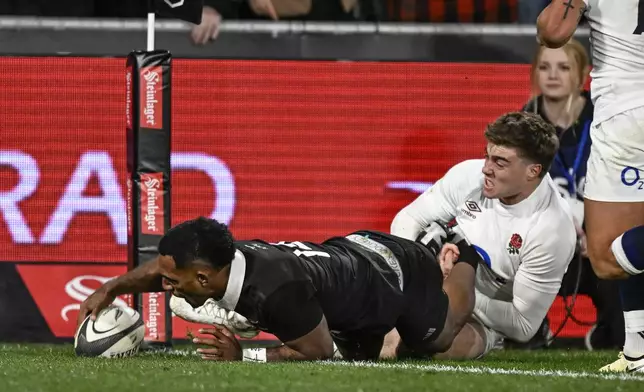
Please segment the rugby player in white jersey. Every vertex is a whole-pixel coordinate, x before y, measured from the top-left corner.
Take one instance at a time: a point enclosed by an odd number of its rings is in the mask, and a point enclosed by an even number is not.
[[[590,26],[593,69],[591,73],[591,95],[595,109],[591,131],[592,147],[588,163],[584,194],[585,218],[589,257],[597,276],[604,279],[624,279],[619,282],[626,328],[624,349],[615,362],[604,367],[602,371],[624,372],[644,371],[644,131],[644,17],[644,0],[555,0],[543,11],[537,21],[538,39],[543,45],[554,48],[564,45],[574,33],[581,17],[585,14]]]
[[[454,166],[440,180],[397,214],[391,225],[391,234],[414,240],[422,230],[435,222],[446,223],[455,219],[456,229],[475,247],[484,262],[479,265],[476,277],[476,301],[471,321],[463,328],[448,351],[436,358],[465,359],[478,358],[486,354],[506,337],[519,342],[527,342],[535,335],[560,288],[562,280],[576,249],[576,232],[571,213],[548,173],[549,168],[558,149],[558,140],[554,127],[533,113],[508,113],[489,125],[485,133],[487,143],[485,159],[468,160]],[[394,330],[388,337],[381,356],[390,358],[398,340]]]
[[[453,230],[466,238],[477,250],[482,261],[476,276],[476,306],[471,320],[460,332],[449,350],[436,356],[440,358],[478,358],[487,353],[506,336],[517,341],[528,341],[537,331],[560,288],[562,279],[575,251],[576,233],[571,213],[547,172],[558,148],[558,141],[554,127],[532,113],[509,113],[488,126],[485,134],[488,141],[485,159],[465,161],[455,166],[437,183],[398,214],[392,224],[392,234],[413,240],[434,223],[446,224],[455,218],[457,225]],[[175,313],[186,320],[210,324],[222,324],[242,336],[253,336],[258,332],[240,315],[222,309],[212,300],[195,310],[181,298],[173,297],[170,304]],[[387,337],[380,358],[391,358],[397,356],[400,338],[394,329]],[[452,259],[446,252],[442,252],[442,262],[448,271],[454,258],[460,256],[456,247],[447,245],[443,250],[453,250]]]

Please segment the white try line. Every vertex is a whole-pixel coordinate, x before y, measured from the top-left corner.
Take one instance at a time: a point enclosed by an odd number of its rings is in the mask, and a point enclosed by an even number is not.
[[[430,364],[394,363],[357,361],[353,362],[347,361],[320,361],[316,364],[365,368],[372,368],[402,370],[409,370],[427,372],[503,375],[562,378],[586,378],[608,380],[631,381],[644,381],[644,374],[628,374],[579,372],[563,370],[559,371],[542,369],[538,370],[528,370],[514,369],[494,368],[483,366],[469,366]],[[168,350],[149,351],[141,353],[145,355],[199,356],[194,350],[182,350],[170,349]]]
[[[644,381],[644,375],[594,373],[584,372],[545,370],[528,370],[512,369],[494,368],[482,366],[475,367],[452,365],[428,364],[424,365],[420,364],[398,363],[367,362],[327,361],[324,364],[330,365],[369,368],[391,369],[402,370],[413,370],[427,372],[454,373],[480,374],[501,375],[510,375],[540,377],[587,378],[610,380],[633,381]]]

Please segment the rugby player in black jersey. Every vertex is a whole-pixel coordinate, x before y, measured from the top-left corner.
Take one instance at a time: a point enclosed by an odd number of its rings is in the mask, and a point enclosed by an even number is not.
[[[359,231],[343,237],[333,237],[320,244],[308,242],[268,243],[261,240],[236,241],[226,226],[212,219],[198,218],[180,224],[170,229],[160,241],[158,258],[104,284],[80,306],[79,325],[89,313],[95,316],[119,295],[144,292],[169,291],[196,307],[213,297],[222,308],[236,311],[259,329],[275,335],[283,344],[275,348],[242,350],[234,335],[222,325],[201,331],[212,336],[197,338],[195,342],[209,347],[198,350],[204,359],[269,361],[330,359],[334,353],[334,342],[345,359],[378,359],[385,335],[395,327],[401,338],[401,350],[423,356],[447,350],[474,308],[474,279],[478,255],[465,241],[458,241],[460,256],[445,281],[436,256],[449,234],[442,226],[435,224],[424,231],[416,242],[379,232]]]

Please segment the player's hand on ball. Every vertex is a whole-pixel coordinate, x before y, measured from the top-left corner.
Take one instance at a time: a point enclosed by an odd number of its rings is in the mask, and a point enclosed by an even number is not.
[[[107,285],[103,285],[93,293],[81,304],[77,320],[77,327],[81,325],[87,316],[91,313],[91,320],[95,320],[100,311],[104,309],[114,302],[116,296],[112,295]]]
[[[439,255],[439,261],[443,274],[444,280],[448,277],[456,261],[460,255],[458,248],[455,244],[448,243],[443,245]]]
[[[203,334],[207,334],[213,336],[213,338],[206,338],[200,337],[193,339],[193,343],[208,346],[211,348],[201,348],[197,349],[197,353],[201,355],[202,359],[208,360],[225,361],[241,361],[243,358],[243,352],[240,344],[233,333],[223,326],[216,326],[213,328],[208,328],[200,329],[199,332]]]

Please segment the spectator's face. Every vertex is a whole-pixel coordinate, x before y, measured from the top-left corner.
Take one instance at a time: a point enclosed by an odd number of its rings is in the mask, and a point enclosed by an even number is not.
[[[567,99],[573,93],[572,76],[574,73],[573,64],[569,59],[567,54],[562,48],[554,49],[544,48],[541,53],[539,61],[537,65],[536,76],[538,86],[544,97],[554,100],[560,100]]]

